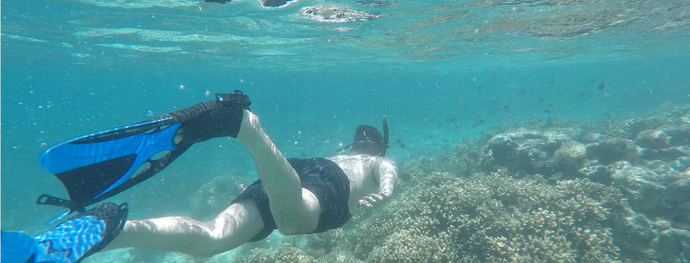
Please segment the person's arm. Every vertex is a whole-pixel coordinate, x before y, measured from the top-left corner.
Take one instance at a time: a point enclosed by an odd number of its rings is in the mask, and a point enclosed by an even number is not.
[[[378,207],[386,203],[391,198],[396,182],[397,182],[399,170],[397,164],[392,159],[386,158],[381,158],[377,160],[377,164],[374,168],[375,176],[378,180],[379,186],[379,192],[367,196],[360,200],[360,205],[367,207]]]

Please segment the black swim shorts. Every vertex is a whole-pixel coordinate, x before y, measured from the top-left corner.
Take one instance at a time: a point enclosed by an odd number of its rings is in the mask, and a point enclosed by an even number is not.
[[[318,199],[322,210],[317,227],[313,233],[318,233],[337,228],[345,224],[351,217],[348,206],[349,190],[349,181],[346,175],[338,165],[330,160],[322,158],[300,159],[292,158],[287,160],[298,174],[303,188],[310,190]],[[261,240],[270,235],[277,226],[271,212],[268,197],[263,187],[262,182],[259,180],[249,186],[236,198],[231,202],[234,203],[248,199],[254,200],[258,208],[264,223],[264,229],[249,242],[253,242]]]

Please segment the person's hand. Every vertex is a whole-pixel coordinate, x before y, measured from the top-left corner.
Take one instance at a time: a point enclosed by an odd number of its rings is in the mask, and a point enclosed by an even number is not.
[[[376,194],[371,194],[366,196],[362,199],[359,202],[360,206],[366,207],[370,208],[379,207],[384,204],[390,199],[390,195],[388,195],[380,193],[374,193]]]

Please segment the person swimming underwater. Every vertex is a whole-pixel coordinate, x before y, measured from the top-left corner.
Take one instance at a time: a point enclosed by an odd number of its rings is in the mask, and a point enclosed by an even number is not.
[[[392,159],[385,157],[388,147],[388,120],[383,117],[384,135],[375,127],[364,125],[357,126],[352,144],[344,148],[350,148],[350,154],[324,158],[286,159],[262,128],[258,117],[249,110],[250,100],[237,90],[235,94],[216,94],[216,101],[205,102],[201,107],[194,106],[148,121],[114,130],[140,132],[157,140],[173,140],[173,146],[180,147],[218,137],[230,136],[244,144],[253,156],[260,179],[250,185],[235,198],[227,208],[213,219],[205,222],[182,216],[175,216],[138,220],[126,220],[127,210],[125,203],[120,206],[110,203],[105,203],[85,212],[30,240],[25,236],[18,237],[18,232],[3,232],[3,262],[5,262],[5,247],[23,249],[19,242],[34,243],[29,252],[12,254],[17,258],[29,258],[31,263],[49,259],[58,262],[77,262],[98,251],[129,247],[179,252],[197,256],[210,256],[231,250],[245,243],[264,239],[276,229],[285,235],[293,235],[323,232],[343,226],[351,217],[350,211],[359,207],[380,207],[392,197],[399,173],[398,165]],[[158,124],[161,120],[169,120],[168,116],[180,116],[178,112],[193,113],[182,122],[145,130],[139,126]],[[102,134],[112,134],[108,131],[78,138],[82,148],[85,143],[84,138],[89,138],[88,143],[96,144],[103,143],[103,138],[93,139]],[[128,138],[119,133],[108,138],[116,141]],[[88,204],[98,199],[91,199],[77,203]],[[86,244],[67,240],[87,240]],[[64,205],[72,210],[79,207]],[[106,161],[86,165],[98,165]],[[172,128],[174,133],[166,131]]]

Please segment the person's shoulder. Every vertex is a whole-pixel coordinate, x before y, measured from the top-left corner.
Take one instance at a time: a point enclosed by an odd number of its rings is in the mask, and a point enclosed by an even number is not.
[[[389,163],[393,165],[397,166],[397,163],[392,159],[388,157],[383,157],[375,156],[377,161],[377,162],[384,163]]]

